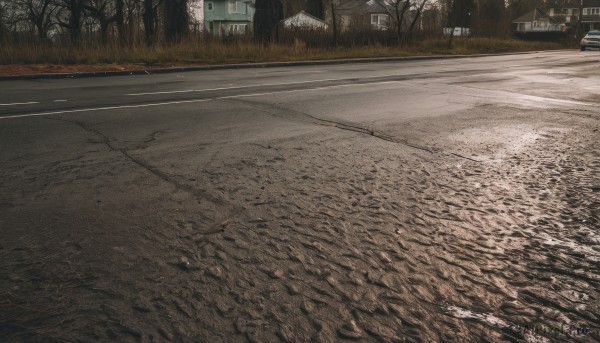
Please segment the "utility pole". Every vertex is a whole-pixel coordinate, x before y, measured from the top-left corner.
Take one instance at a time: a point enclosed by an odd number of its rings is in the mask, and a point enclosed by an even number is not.
[[[333,30],[333,46],[336,47],[337,47],[338,43],[338,37],[337,20],[336,16],[335,7],[334,1],[331,1],[332,22]]]
[[[583,35],[583,20],[582,22],[583,14],[583,0],[580,0],[579,16],[577,32],[577,41],[580,41]]]

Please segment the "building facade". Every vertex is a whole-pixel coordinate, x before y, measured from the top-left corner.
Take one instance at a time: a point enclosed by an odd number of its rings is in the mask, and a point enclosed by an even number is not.
[[[204,2],[204,29],[212,34],[220,36],[243,34],[251,30],[255,11],[255,5],[253,0],[209,0]]]
[[[583,4],[580,0],[568,1],[562,8],[550,8],[546,10],[536,9],[513,21],[516,32],[541,32],[548,31],[563,32],[575,29],[579,23],[580,19],[583,27],[583,32],[587,32],[591,30],[600,30],[600,0],[583,0]],[[582,7],[582,17],[579,16]]]

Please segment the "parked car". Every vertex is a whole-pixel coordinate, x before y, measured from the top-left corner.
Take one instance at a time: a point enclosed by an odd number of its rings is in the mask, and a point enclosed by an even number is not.
[[[600,31],[589,31],[582,39],[580,43],[580,51],[584,51],[588,48],[599,48],[600,50]]]

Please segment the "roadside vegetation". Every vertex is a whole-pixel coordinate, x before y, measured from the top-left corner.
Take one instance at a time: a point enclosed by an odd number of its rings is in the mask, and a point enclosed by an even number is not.
[[[142,0],[0,0],[0,74],[10,74],[16,65],[53,65],[57,66],[102,65],[104,69],[133,69],[151,66],[196,65],[380,57],[424,55],[498,53],[568,48],[569,42],[542,42],[522,41],[511,38],[510,19],[527,10],[521,2],[492,0],[388,0],[389,21],[382,27],[373,27],[371,18],[352,18],[351,25],[345,27],[340,13],[344,8],[344,0],[256,0],[254,24],[245,34],[239,35],[229,32],[209,33],[190,14],[198,0],[174,1]],[[285,29],[279,25],[283,17],[296,13],[305,10],[330,24],[327,30]],[[442,34],[444,27],[471,27],[471,37],[449,37]],[[471,16],[475,8],[479,8],[478,17]],[[74,71],[65,67],[61,70]]]
[[[38,44],[34,43],[2,44],[0,51],[0,64],[6,65],[23,64],[57,64],[61,65],[80,64],[129,64],[145,66],[182,65],[189,64],[212,64],[311,60],[380,57],[426,55],[496,53],[556,49],[564,47],[559,43],[551,42],[530,42],[513,39],[485,38],[455,38],[452,47],[448,49],[446,37],[426,38],[410,46],[387,45],[377,42],[361,45],[352,44],[347,46],[311,46],[304,41],[296,40],[291,43],[280,43],[265,45],[254,43],[252,39],[221,40],[208,37],[196,38],[175,43],[150,45],[140,44],[125,47],[115,44],[102,45],[90,43],[82,43],[76,46],[65,44]]]

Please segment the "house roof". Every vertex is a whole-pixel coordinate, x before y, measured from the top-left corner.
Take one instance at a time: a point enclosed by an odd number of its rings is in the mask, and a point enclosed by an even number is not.
[[[562,6],[557,6],[557,8],[579,8],[580,6],[580,0],[569,0]],[[600,7],[600,0],[583,0],[583,6],[584,8],[593,7]]]
[[[389,5],[389,2],[384,0],[370,0],[366,2],[366,8],[369,14],[370,13],[387,13],[389,8],[390,7],[386,7]]]
[[[557,16],[549,16],[544,12],[538,9],[534,10],[514,20],[513,23],[530,23],[534,21],[534,19],[537,21],[546,20],[551,23],[556,24],[562,24],[567,22],[567,16],[563,15]],[[599,22],[598,15],[582,15],[582,22]],[[573,17],[569,18],[573,20]],[[597,1],[600,3],[600,0]]]
[[[326,24],[326,22],[302,10],[298,13],[287,18],[285,18],[281,21],[287,21],[287,20],[302,16],[303,15],[308,17],[312,19],[321,23]]]
[[[337,6],[336,11],[341,14],[362,14],[381,13],[385,13],[390,14],[393,10],[393,6],[391,0],[339,0]]]
[[[547,19],[552,22],[558,22],[551,17],[550,17],[544,12],[536,8],[532,11],[514,20],[513,19],[513,23],[529,23],[535,21],[533,20]]]

